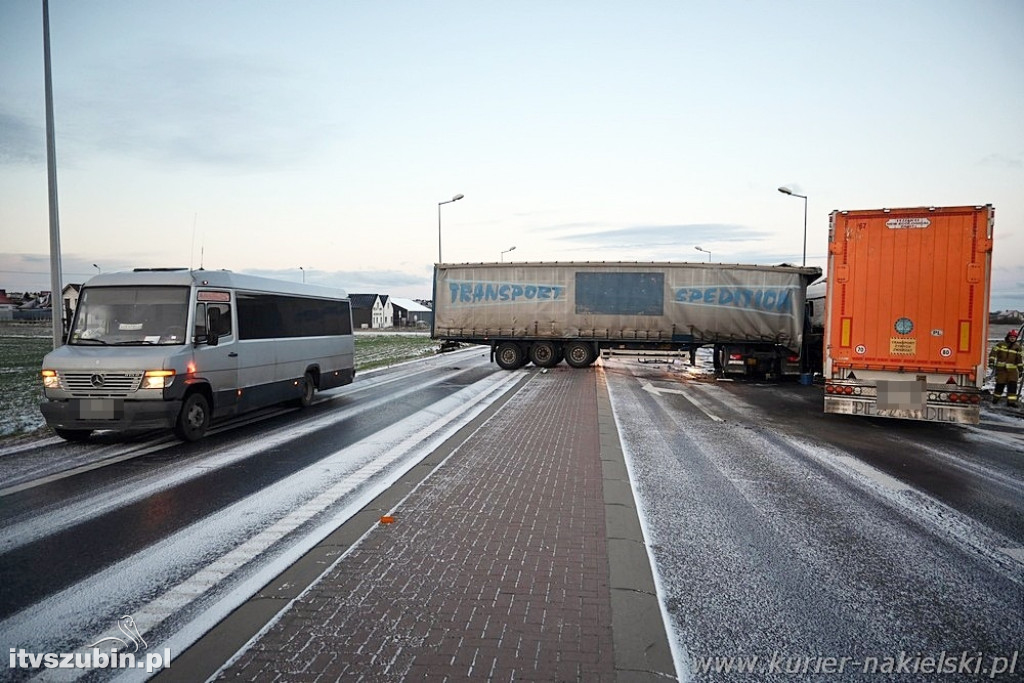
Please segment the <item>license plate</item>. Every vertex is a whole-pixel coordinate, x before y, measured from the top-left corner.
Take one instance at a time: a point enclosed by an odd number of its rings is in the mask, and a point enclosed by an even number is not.
[[[114,399],[82,399],[79,404],[79,418],[85,420],[111,420],[119,418],[122,408],[122,401]]]

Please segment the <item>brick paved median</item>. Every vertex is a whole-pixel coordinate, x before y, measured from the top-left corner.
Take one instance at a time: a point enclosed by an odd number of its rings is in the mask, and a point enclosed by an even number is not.
[[[289,608],[219,678],[252,680],[477,680],[610,681],[615,679],[607,543],[598,429],[596,372],[560,368],[534,375],[514,398],[395,509],[395,523],[376,527]]]

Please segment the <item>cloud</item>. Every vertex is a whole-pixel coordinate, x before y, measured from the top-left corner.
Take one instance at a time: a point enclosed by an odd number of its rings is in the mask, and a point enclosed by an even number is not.
[[[633,226],[609,230],[579,232],[551,237],[555,240],[602,248],[671,247],[685,246],[689,248],[693,245],[702,242],[737,242],[768,239],[771,234],[743,226],[730,224],[679,224],[675,225]],[[578,225],[554,226],[551,230],[575,229]]]
[[[46,142],[45,131],[43,127],[30,118],[16,115],[0,109],[0,165],[13,165],[18,164],[37,165],[45,163],[46,155]]]
[[[979,166],[992,167],[1002,169],[1024,169],[1024,159],[1021,155],[1013,156],[1009,156],[999,153],[993,153],[985,157],[979,161]]]
[[[225,54],[161,54],[154,52],[138,60],[128,60],[91,71],[91,82],[78,89],[67,109],[74,109],[75,128],[65,131],[68,139],[84,156],[99,150],[162,164],[188,164],[230,168],[234,170],[260,169],[292,163],[321,148],[316,140],[324,134],[315,112],[299,111],[298,76],[259,58]]]

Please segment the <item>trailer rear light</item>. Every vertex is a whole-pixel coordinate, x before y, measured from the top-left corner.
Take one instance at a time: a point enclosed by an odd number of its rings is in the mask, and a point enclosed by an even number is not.
[[[733,353],[729,355],[729,360],[732,361],[742,361],[743,357],[743,355],[738,353]]]
[[[787,357],[787,361],[791,363],[795,363],[799,362],[800,358],[798,355],[791,355]]]

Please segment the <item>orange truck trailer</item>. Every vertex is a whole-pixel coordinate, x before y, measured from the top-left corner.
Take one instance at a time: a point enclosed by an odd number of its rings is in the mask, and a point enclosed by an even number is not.
[[[825,412],[939,422],[977,424],[980,419],[981,388],[986,373],[987,336],[994,212],[992,205],[837,211],[830,214],[824,353]]]

